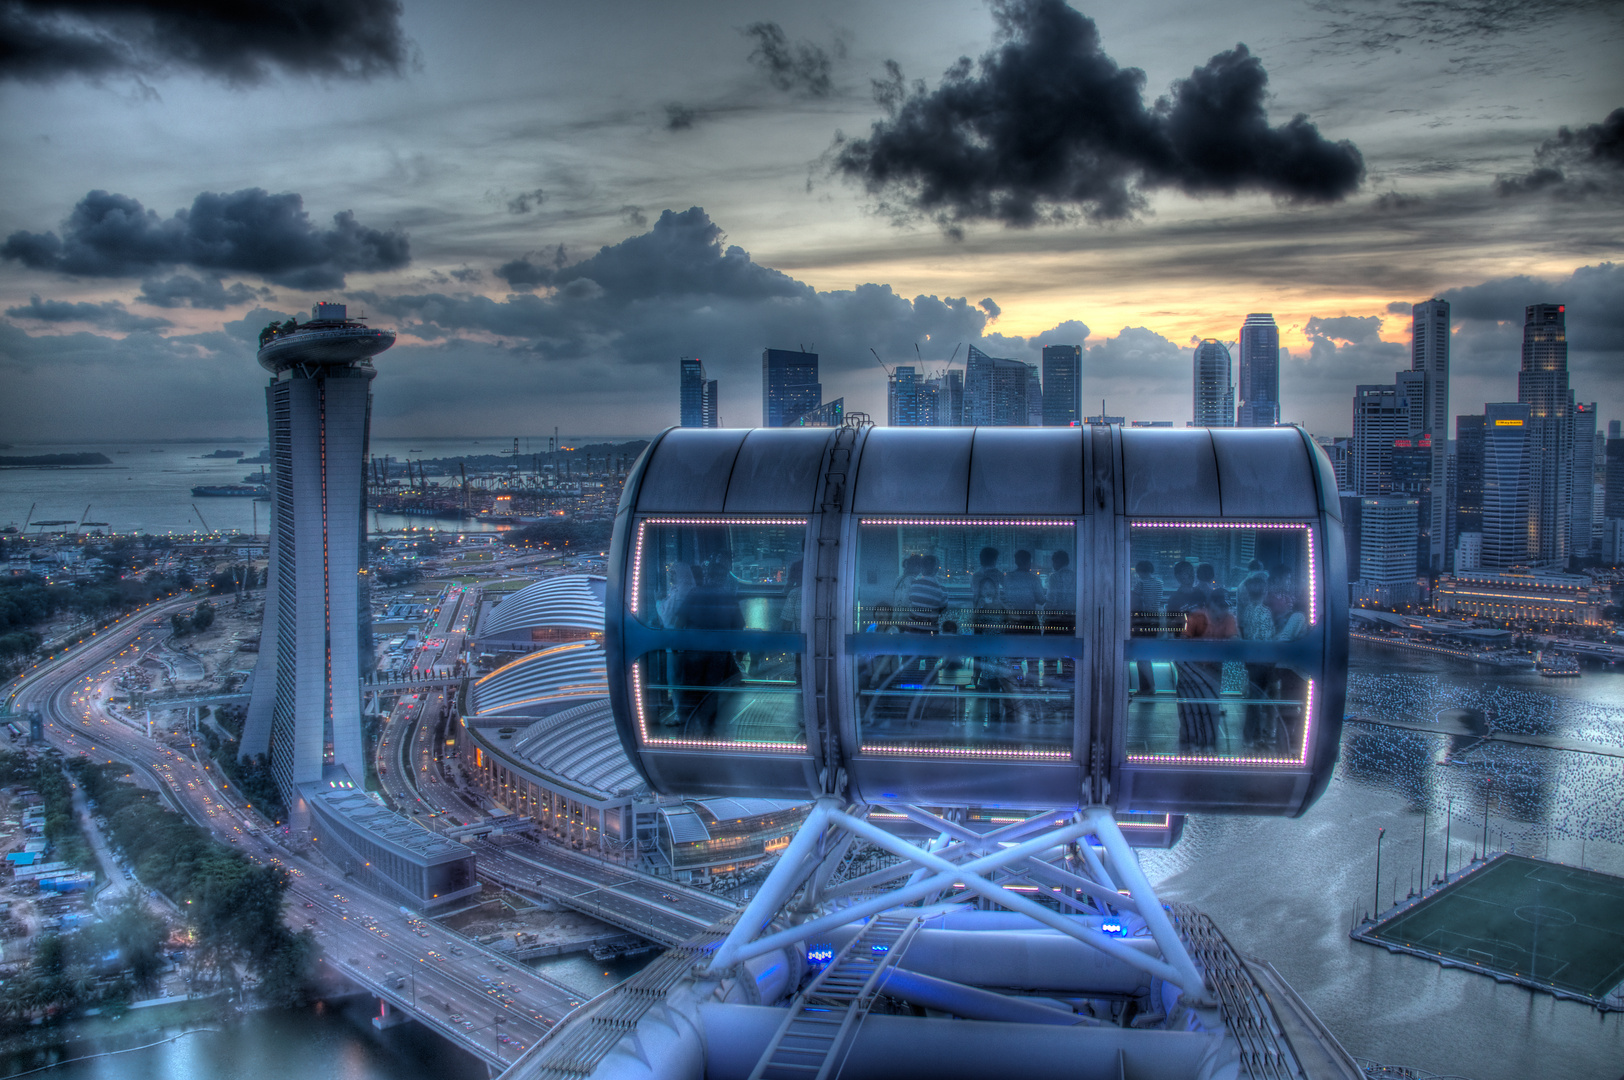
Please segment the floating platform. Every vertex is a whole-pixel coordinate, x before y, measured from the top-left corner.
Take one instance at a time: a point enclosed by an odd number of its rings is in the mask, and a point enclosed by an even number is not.
[[[1602,1011],[1624,1011],[1624,878],[1519,855],[1496,853],[1485,861],[1475,861],[1443,883],[1401,903],[1375,919],[1362,922],[1349,935],[1357,940],[1487,975],[1563,998],[1585,1002]]]

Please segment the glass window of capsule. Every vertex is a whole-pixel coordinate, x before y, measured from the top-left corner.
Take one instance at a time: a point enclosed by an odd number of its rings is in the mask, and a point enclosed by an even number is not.
[[[1319,664],[1317,580],[1314,528],[1305,523],[1179,522],[1135,521],[1129,526],[1129,637],[1125,644],[1127,696],[1124,749],[1129,762],[1210,757],[1298,765],[1305,760],[1312,689],[1311,674]]]
[[[1033,519],[987,520],[871,517],[858,521],[852,623],[848,629],[859,745],[867,753],[949,752],[1037,758],[1070,756],[1076,707],[1078,573],[1072,559],[1078,548],[1074,521]]]
[[[641,734],[649,744],[732,744],[790,749],[806,747],[801,698],[802,573],[806,518],[735,519],[652,517],[637,522],[631,595],[633,616],[650,629],[671,631],[668,647],[648,652],[638,659],[633,673]]]

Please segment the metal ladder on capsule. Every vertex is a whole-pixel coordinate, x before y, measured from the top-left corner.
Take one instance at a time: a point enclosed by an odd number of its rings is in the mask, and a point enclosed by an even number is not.
[[[750,1075],[750,1080],[826,1080],[837,1075],[858,1029],[878,993],[883,976],[906,948],[922,921],[912,913],[893,912],[875,916],[790,1003],[786,1016]]]

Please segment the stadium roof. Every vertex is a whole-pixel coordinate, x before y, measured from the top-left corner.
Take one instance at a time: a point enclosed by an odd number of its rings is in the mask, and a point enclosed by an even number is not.
[[[475,635],[476,640],[528,635],[531,629],[539,627],[562,627],[583,629],[601,633],[603,629],[606,579],[600,576],[566,575],[538,581],[501,600],[483,619]]]
[[[607,698],[606,663],[602,646],[590,638],[537,651],[512,662],[475,681],[472,690],[474,718],[545,716],[589,698]]]

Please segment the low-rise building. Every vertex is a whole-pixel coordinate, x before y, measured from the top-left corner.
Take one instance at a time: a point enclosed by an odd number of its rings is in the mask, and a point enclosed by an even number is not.
[[[1434,590],[1433,605],[1439,611],[1509,621],[1537,621],[1600,625],[1604,600],[1586,576],[1561,573],[1471,570],[1440,578]]]

